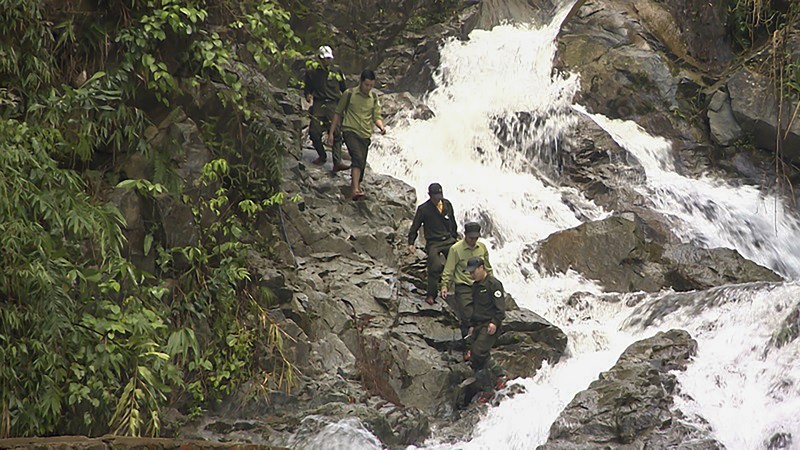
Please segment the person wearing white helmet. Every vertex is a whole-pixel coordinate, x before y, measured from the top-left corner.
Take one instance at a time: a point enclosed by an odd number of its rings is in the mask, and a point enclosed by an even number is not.
[[[334,54],[330,46],[324,45],[318,48],[317,55],[319,62],[316,67],[310,68],[306,71],[304,83],[304,94],[308,102],[313,102],[310,110],[311,116],[309,127],[309,136],[318,156],[312,163],[322,165],[328,160],[324,146],[323,137],[329,128],[337,105],[343,92],[346,88],[344,76],[341,70],[334,66]],[[333,137],[331,148],[333,162],[332,171],[336,172],[349,169],[350,166],[342,162],[342,146],[343,140],[341,132],[336,132]]]

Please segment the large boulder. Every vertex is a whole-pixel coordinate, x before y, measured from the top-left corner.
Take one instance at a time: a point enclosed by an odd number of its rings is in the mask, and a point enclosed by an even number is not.
[[[475,29],[491,30],[495,26],[507,23],[520,23],[524,24],[535,23],[541,23],[550,20],[556,6],[552,0],[485,0],[477,2],[479,6],[465,22],[465,31],[469,32]]]
[[[654,292],[666,288],[682,291],[708,288],[725,284],[758,281],[779,281],[781,277],[770,270],[745,259],[734,250],[726,249],[702,249],[689,244],[657,243],[651,239],[653,233],[637,214],[627,213],[601,220],[585,223],[577,227],[552,234],[539,244],[537,262],[540,267],[547,271],[565,272],[571,269],[597,281],[608,290],[619,292],[632,292],[639,291]]]
[[[633,120],[649,131],[673,139],[678,148],[707,140],[705,125],[693,117],[687,117],[676,112],[694,110],[693,104],[710,81],[725,69],[734,55],[733,44],[727,33],[727,11],[725,5],[695,0],[635,1],[588,0],[581,5],[564,24],[558,38],[556,65],[560,70],[580,74],[581,88],[578,101],[591,111],[613,118]],[[716,42],[715,46],[708,46],[706,42]]]
[[[723,449],[723,445],[711,438],[710,430],[692,426],[681,420],[683,414],[675,407],[673,397],[680,392],[673,371],[686,369],[691,357],[696,353],[697,344],[685,330],[670,330],[633,344],[625,350],[616,363],[609,371],[603,373],[585,390],[577,394],[551,426],[548,441],[538,448],[543,450],[566,449],[637,448],[668,448]],[[692,440],[691,447],[682,447],[688,440]]]
[[[782,138],[782,151],[786,158],[792,161],[800,161],[800,120],[795,119],[792,123],[792,116],[795,111],[792,102],[782,105],[783,109],[779,110],[780,105],[774,92],[773,83],[771,79],[744,66],[733,74],[727,82],[727,93],[730,98],[729,105],[732,114],[735,119],[735,124],[729,124],[724,130],[726,135],[735,135],[737,125],[744,132],[751,136],[755,146],[772,152],[776,151],[776,137],[780,131]],[[800,46],[800,37],[794,40]],[[792,126],[787,131],[787,125],[791,122]],[[728,106],[723,102],[723,108]],[[780,116],[780,127],[778,122]]]

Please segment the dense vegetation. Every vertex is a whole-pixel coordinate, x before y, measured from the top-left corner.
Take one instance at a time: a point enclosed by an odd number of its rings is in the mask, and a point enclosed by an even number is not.
[[[250,392],[291,387],[294,369],[282,354],[282,333],[268,313],[272,294],[253,279],[244,258],[249,251],[270,252],[271,242],[252,225],[281,200],[279,162],[282,148],[240,76],[249,69],[283,74],[284,63],[296,57],[300,42],[291,29],[287,11],[270,0],[0,0],[0,264],[4,269],[0,281],[0,437],[77,433],[159,434],[162,407],[168,403],[194,415],[247,382],[259,379]],[[201,86],[212,87],[222,108],[217,116],[194,116],[213,155],[193,185],[187,185],[172,172],[168,159],[148,140],[147,128],[184,102],[188,92]],[[148,272],[131,262],[121,214],[108,201],[108,193],[126,188],[148,206],[167,197],[191,210],[197,227],[191,246],[168,247],[156,221],[151,221],[141,251],[156,263]],[[140,154],[154,170],[150,179],[123,179],[115,163],[133,154]]]

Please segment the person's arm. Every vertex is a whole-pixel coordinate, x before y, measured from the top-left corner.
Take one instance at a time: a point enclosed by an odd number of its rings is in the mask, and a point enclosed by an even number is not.
[[[346,93],[340,97],[340,98],[334,113],[329,130],[327,138],[328,143],[333,143],[334,139],[334,134],[337,128],[343,119],[344,112],[346,101]]]
[[[408,237],[408,244],[411,252],[413,251],[413,247],[417,237],[419,229],[422,225],[423,221],[423,205],[420,205],[417,209],[409,232]]]
[[[502,285],[499,281],[496,281],[496,285],[491,288],[493,288],[491,294],[494,301],[495,311],[494,318],[490,322],[495,325],[495,330],[500,327],[501,323],[505,318],[505,294],[504,289]],[[491,331],[490,334],[494,334]]]
[[[451,226],[449,231],[451,235],[454,239],[458,239],[459,235],[458,234],[458,228],[452,203],[448,200],[444,200],[449,210],[450,216],[452,220],[450,221]]]
[[[313,92],[312,83],[313,85],[311,74],[311,70],[307,70],[305,74],[303,92],[307,101],[310,103],[313,99]]]
[[[338,71],[339,79],[339,88],[342,93],[347,89],[346,86],[344,73],[340,70]]]
[[[490,263],[488,250],[486,246],[483,242],[478,242],[478,246],[479,244],[483,249],[483,254],[484,266],[488,274],[492,276],[494,275],[493,270]]]
[[[332,137],[341,121],[341,114],[337,112],[335,112],[331,121],[331,125],[328,133],[330,137]]]
[[[448,291],[455,269],[457,257],[455,249],[451,248],[448,254],[444,268],[441,277],[441,294],[442,298],[446,298]]]
[[[372,118],[374,123],[380,130],[382,135],[386,135],[386,129],[382,119],[381,113],[381,109],[379,101],[375,95],[374,106],[372,112]]]

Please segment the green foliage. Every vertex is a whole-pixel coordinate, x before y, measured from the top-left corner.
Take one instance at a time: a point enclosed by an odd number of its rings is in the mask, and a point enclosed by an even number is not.
[[[202,185],[213,193],[207,196],[184,195],[184,202],[193,208],[195,223],[209,223],[207,227],[198,228],[199,235],[196,244],[177,248],[158,248],[158,261],[160,276],[174,278],[176,286],[169,290],[161,286],[161,293],[169,297],[170,313],[178,327],[171,332],[165,349],[183,372],[187,392],[193,397],[195,409],[232,393],[234,388],[250,380],[261,380],[261,392],[279,388],[290,389],[294,382],[295,368],[283,354],[283,333],[266,314],[272,294],[254,283],[246,263],[247,253],[257,249],[257,241],[251,238],[251,224],[267,204],[282,201],[278,194],[258,203],[249,199],[233,200],[239,196],[230,190],[231,168],[225,159],[215,159],[204,165],[201,178]],[[276,363],[274,367],[260,367],[251,355],[272,352]],[[210,334],[198,337],[192,329],[210,329]]]
[[[427,3],[424,7],[419,9],[416,13],[409,18],[406,24],[406,28],[411,31],[420,32],[430,26],[448,21],[457,11],[462,3],[460,0],[434,0]]]
[[[245,259],[249,251],[267,251],[269,245],[254,230],[253,223],[283,198],[275,190],[280,183],[280,145],[249,102],[242,76],[248,63],[275,70],[297,55],[298,39],[289,26],[289,14],[271,0],[247,0],[233,4],[220,0],[138,0],[103,2],[28,0],[0,0],[0,232],[2,275],[0,279],[0,437],[61,433],[97,435],[109,432],[131,435],[158,435],[161,425],[160,409],[170,402],[195,414],[252,379],[261,380],[261,391],[291,387],[296,370],[283,353],[285,335],[268,315],[272,295],[252,280]],[[96,173],[114,164],[118,155],[139,151],[156,163],[153,180],[124,180],[118,187],[131,189],[148,202],[181,194],[169,170],[170,154],[156,152],[148,140],[149,115],[160,117],[159,104],[172,108],[183,96],[183,88],[202,83],[219,87],[220,97],[238,116],[226,127],[252,130],[237,137],[217,129],[210,137],[214,151],[223,155],[203,170],[203,188],[180,197],[194,212],[199,237],[194,245],[167,249],[154,228],[145,238],[144,254],[157,254],[157,274],[144,273],[121,255],[123,219],[116,209],[100,202],[105,192],[88,188],[89,169]],[[257,363],[252,354],[266,355]],[[182,404],[187,392],[193,401]]]
[[[59,168],[47,153],[61,141],[58,130],[34,129],[11,119],[0,123],[0,166],[3,170],[0,180],[0,233],[3,251],[0,258],[5,273],[0,282],[0,436],[48,434],[61,429],[89,433],[105,431],[109,423],[125,422],[126,431],[132,435],[157,431],[159,401],[168,390],[161,380],[169,379],[170,365],[157,350],[165,328],[156,305],[148,304],[146,292],[141,289],[143,279],[129,263],[120,257],[122,219],[114,208],[93,203],[85,193],[85,187],[75,172]],[[125,386],[131,387],[135,403],[125,396]]]

